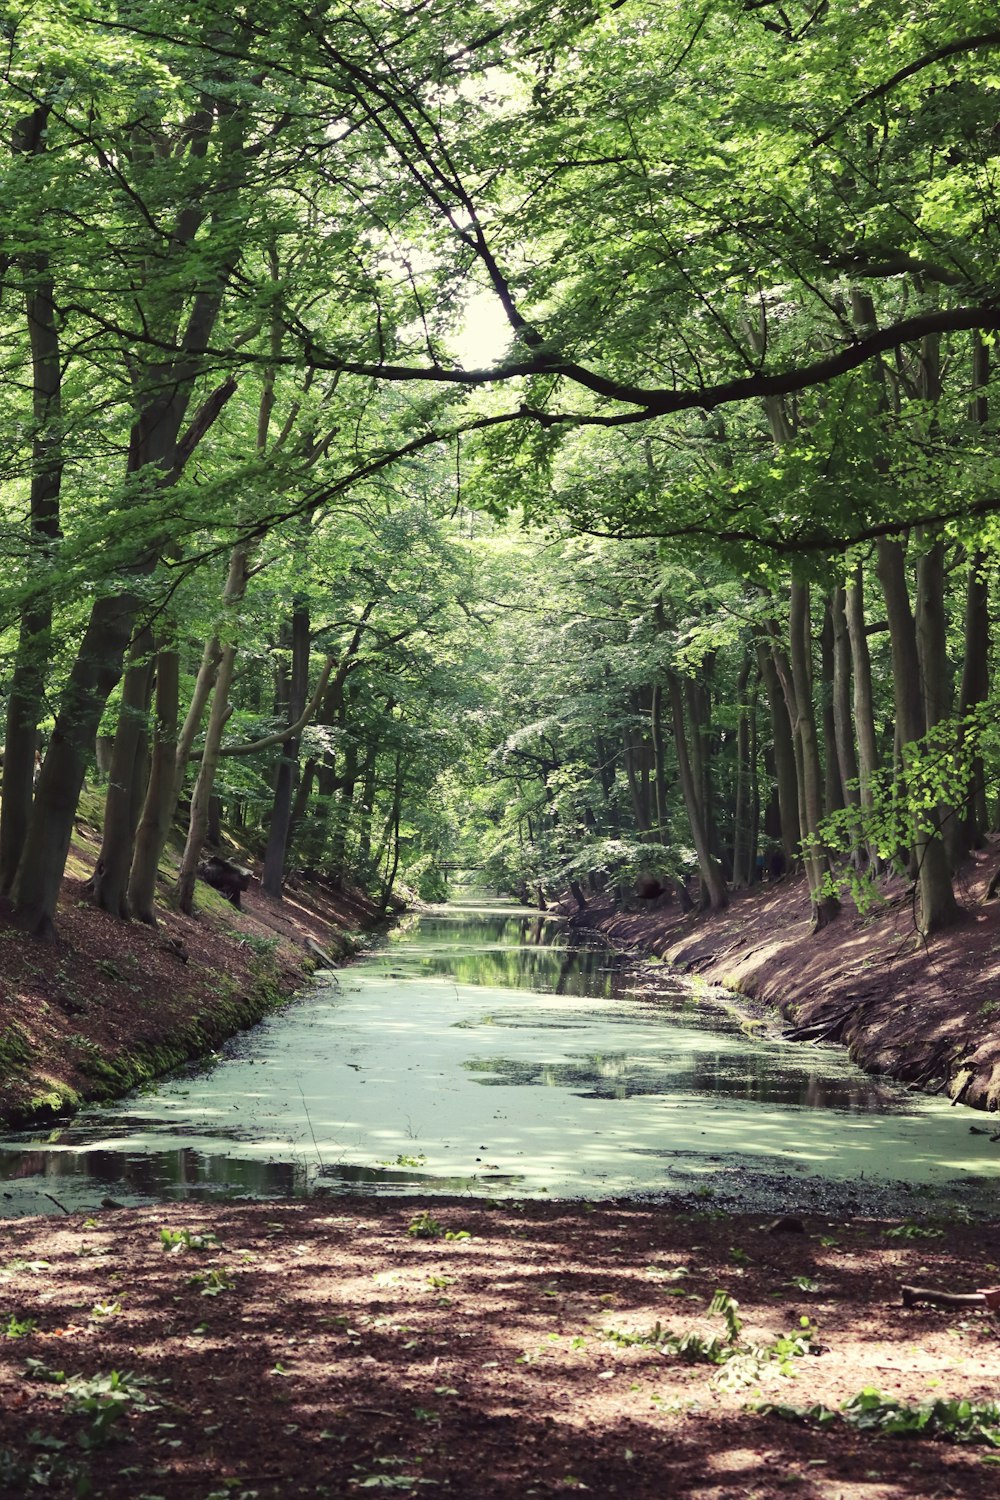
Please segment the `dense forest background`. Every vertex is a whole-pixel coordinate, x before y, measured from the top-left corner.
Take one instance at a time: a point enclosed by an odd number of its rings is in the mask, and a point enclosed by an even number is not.
[[[361,879],[386,900],[398,879],[435,898],[456,865],[531,900],[674,883],[680,898],[720,908],[731,890],[803,864],[817,926],[835,919],[841,898],[875,898],[883,871],[909,868],[925,933],[958,917],[953,872],[996,824],[999,751],[991,670],[999,511],[994,340],[1000,324],[1000,5],[892,0],[580,0],[318,4],[58,0],[2,7],[0,546],[3,555],[0,678],[5,715],[0,887],[22,925],[50,930],[80,795],[96,785],[106,805],[91,898],[108,912],[154,922],[165,846],[179,818],[187,833],[174,897],[190,912],[198,865],[222,815],[261,862],[263,888],[276,898],[292,870]]]

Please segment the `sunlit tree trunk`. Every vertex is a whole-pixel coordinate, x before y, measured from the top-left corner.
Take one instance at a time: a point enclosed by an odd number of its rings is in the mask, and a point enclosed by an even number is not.
[[[192,796],[188,831],[177,880],[176,893],[179,909],[187,914],[192,914],[197,869],[208,826],[210,798],[213,792],[224,727],[231,713],[229,698],[239,643],[235,637],[223,640],[215,681],[205,740],[194,790]],[[250,544],[241,544],[233,549],[223,599],[231,627],[235,628],[235,607],[244,596],[249,573]]]
[[[809,883],[814,930],[820,930],[839,913],[839,900],[824,890],[828,867],[828,857],[819,831],[823,813],[822,774],[817,737],[812,687],[811,633],[809,585],[792,578],[789,619],[790,657],[796,716],[796,732],[801,749],[802,803],[804,809],[803,854]]]
[[[276,900],[281,898],[287,847],[291,822],[293,797],[298,778],[299,737],[294,737],[282,746],[279,757],[261,881],[262,889]],[[305,706],[307,696],[310,648],[310,617],[307,605],[302,601],[293,612],[291,627],[291,665],[287,709],[287,722],[292,725],[299,717]]]
[[[852,686],[851,649],[846,606],[846,589],[838,584],[832,591],[830,599],[830,614],[833,638],[832,706],[834,739],[832,750],[836,755],[845,805],[857,806],[859,802],[859,771],[852,710]]]
[[[167,838],[177,801],[176,757],[177,753],[179,706],[179,654],[171,638],[160,643],[155,666],[156,693],[153,744],[149,778],[137,829],[127,895],[129,907],[134,918],[156,926],[155,897],[158,865]]]
[[[101,846],[90,886],[95,905],[117,917],[129,918],[127,889],[141,795],[145,781],[149,706],[153,675],[153,644],[151,631],[146,627],[134,638],[124,678],[105,803]]]

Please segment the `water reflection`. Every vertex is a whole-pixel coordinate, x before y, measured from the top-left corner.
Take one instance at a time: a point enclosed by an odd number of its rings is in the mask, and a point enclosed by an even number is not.
[[[657,1063],[625,1054],[592,1053],[561,1063],[538,1063],[498,1057],[470,1059],[462,1065],[483,1085],[537,1086],[566,1089],[583,1098],[618,1099],[675,1093],[680,1086],[695,1094],[817,1109],[834,1109],[877,1114],[912,1111],[911,1101],[899,1092],[864,1079],[861,1083],[847,1079],[825,1078],[795,1066],[775,1067],[775,1058],[763,1050],[735,1060],[722,1058],[668,1057]]]
[[[457,983],[534,992],[610,998],[614,992],[614,982],[624,963],[621,956],[586,940],[569,943],[564,925],[543,915],[494,916],[478,919],[472,932],[467,918],[432,916],[420,919],[418,940],[392,951],[381,960],[386,977],[401,978],[418,976],[450,978]]]

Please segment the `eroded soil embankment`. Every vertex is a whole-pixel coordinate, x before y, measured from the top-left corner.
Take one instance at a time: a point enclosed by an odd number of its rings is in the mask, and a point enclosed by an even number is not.
[[[53,942],[43,943],[16,930],[0,910],[0,1126],[16,1126],[49,1113],[63,1113],[88,1100],[113,1098],[187,1060],[212,1051],[220,1042],[287,1001],[317,962],[316,946],[338,959],[352,947],[351,933],[375,925],[379,912],[361,893],[307,885],[277,901],[262,894],[254,880],[238,911],[217,893],[199,884],[195,918],[162,906],[157,929],[123,921],[95,909],[85,898],[82,879],[65,880]],[[97,838],[85,829],[78,839]]]
[[[997,842],[971,858],[961,872],[956,886],[965,914],[961,924],[924,942],[917,934],[911,900],[904,882],[895,878],[882,887],[883,905],[864,917],[846,903],[838,920],[817,935],[811,932],[808,890],[801,877],[736,895],[722,914],[682,917],[672,903],[644,903],[641,911],[622,912],[608,903],[593,902],[573,921],[601,932],[618,945],[634,946],[693,973],[775,1007],[806,1038],[843,1042],[859,1065],[984,1109],[1000,1109],[1000,901],[986,901],[986,889],[1000,857]]]

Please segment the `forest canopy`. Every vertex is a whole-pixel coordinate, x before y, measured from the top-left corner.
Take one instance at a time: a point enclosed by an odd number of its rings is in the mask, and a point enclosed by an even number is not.
[[[222,4],[7,4],[0,15],[3,129],[0,195],[0,532],[4,601],[0,687],[5,711],[0,890],[30,930],[50,930],[81,794],[100,782],[104,838],[89,894],[105,911],[155,922],[158,871],[179,818],[185,831],[176,896],[185,911],[220,811],[242,834],[274,899],[296,869],[442,895],[448,868],[464,862],[522,898],[672,884],[680,899],[720,907],[730,891],[802,864],[817,926],[835,917],[843,894],[870,900],[887,868],[910,871],[923,932],[955,920],[954,871],[997,821],[991,601],[998,548],[993,342],[999,328],[1000,6],[887,0],[612,0]]]

